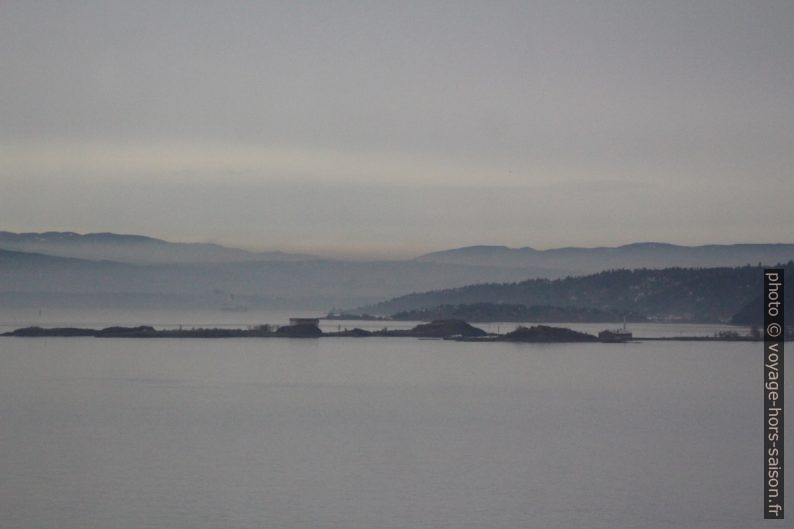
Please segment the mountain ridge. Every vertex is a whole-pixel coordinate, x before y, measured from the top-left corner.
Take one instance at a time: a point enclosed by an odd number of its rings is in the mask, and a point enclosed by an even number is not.
[[[319,259],[316,255],[305,254],[292,254],[279,251],[265,252],[253,252],[212,243],[197,243],[173,242],[144,235],[107,232],[80,233],[68,231],[22,232],[0,231],[0,248],[8,250],[93,260],[106,260],[139,263],[170,263],[255,261],[259,260],[292,261]]]
[[[784,243],[743,243],[688,246],[659,242],[638,242],[615,247],[602,246],[594,247],[566,247],[538,250],[530,247],[512,248],[505,246],[476,245],[433,252],[416,257],[416,261],[429,262],[497,266],[534,266],[558,269],[568,269],[580,274],[592,273],[612,269],[627,268],[631,269],[646,268],[737,266],[786,262],[794,258],[794,244]]]

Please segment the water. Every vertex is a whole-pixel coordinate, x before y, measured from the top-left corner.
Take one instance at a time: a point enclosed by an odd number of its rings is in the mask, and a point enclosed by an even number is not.
[[[253,310],[245,312],[225,312],[218,310],[188,310],[112,309],[101,311],[94,310],[48,309],[40,311],[36,309],[5,309],[0,314],[0,333],[28,326],[57,327],[77,327],[100,328],[116,325],[134,326],[141,325],[151,325],[159,329],[188,328],[243,328],[263,324],[286,325],[291,317],[324,317],[326,313],[321,311],[303,311]],[[680,324],[630,323],[627,328],[638,337],[709,336],[721,331],[734,331],[747,335],[749,327],[718,324]],[[395,329],[409,329],[422,322],[414,321],[338,320],[322,320],[320,326],[323,331],[330,332],[358,327],[366,330]],[[547,325],[562,326],[593,334],[605,329],[622,327],[623,322],[603,323],[552,323]],[[533,323],[502,322],[486,323],[474,322],[476,326],[493,333],[505,333],[513,330],[520,325],[533,325]]]
[[[0,338],[0,527],[7,528],[360,528],[656,528],[689,527],[740,528],[769,527],[762,517],[762,346],[750,343],[651,342],[636,344],[480,344],[393,338],[296,340],[282,339],[190,339]]]

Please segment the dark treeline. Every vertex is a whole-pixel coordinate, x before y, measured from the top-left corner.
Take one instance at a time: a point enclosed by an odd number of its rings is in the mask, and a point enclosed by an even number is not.
[[[491,303],[480,303],[452,305],[447,304],[429,308],[425,308],[400,312],[392,315],[392,319],[407,321],[428,321],[446,319],[461,319],[474,322],[612,322],[622,321],[625,317],[627,322],[642,322],[648,320],[644,315],[632,312],[623,312],[615,310],[603,310],[586,307],[560,307],[544,305],[537,305],[529,306],[517,304]]]
[[[431,311],[440,306],[473,305],[482,303],[533,306],[569,307],[625,314],[643,315],[653,320],[672,321],[753,323],[749,317],[737,318],[744,311],[751,315],[756,312],[747,304],[756,303],[762,292],[763,268],[759,266],[740,267],[615,270],[579,277],[570,277],[555,280],[533,279],[521,282],[479,284],[458,288],[410,294],[359,309],[372,314],[384,315],[426,310]],[[783,266],[787,269],[787,285],[793,282],[794,261]]]

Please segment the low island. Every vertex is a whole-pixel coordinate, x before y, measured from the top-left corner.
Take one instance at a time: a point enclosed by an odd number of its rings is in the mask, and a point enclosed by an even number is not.
[[[503,334],[489,333],[460,319],[446,319],[419,324],[410,329],[394,329],[367,330],[359,328],[340,330],[336,332],[324,332],[316,324],[300,323],[281,326],[261,325],[243,329],[216,328],[158,329],[148,325],[131,327],[115,326],[99,329],[64,327],[55,328],[27,327],[0,334],[6,337],[86,337],[109,338],[281,338],[386,337],[411,337],[423,339],[440,339],[460,341],[493,342],[560,343],[594,342],[615,343],[614,336],[608,339],[562,327],[554,327],[545,325],[521,326],[510,332]],[[632,338],[630,334],[618,342],[653,340],[694,340],[751,341],[759,338],[731,333],[723,335],[664,338]]]

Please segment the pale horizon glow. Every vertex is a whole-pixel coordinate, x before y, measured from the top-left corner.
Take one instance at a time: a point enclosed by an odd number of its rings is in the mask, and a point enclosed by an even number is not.
[[[211,242],[254,250],[300,252],[339,257],[406,258],[437,250],[473,245],[545,248],[610,246],[649,241],[689,245],[749,242],[793,242],[794,87],[794,4],[786,1],[650,1],[589,3],[561,1],[503,2],[136,2],[86,0],[66,3],[10,1],[0,5],[0,60],[4,66],[0,98],[0,230],[135,233],[174,241]]]

